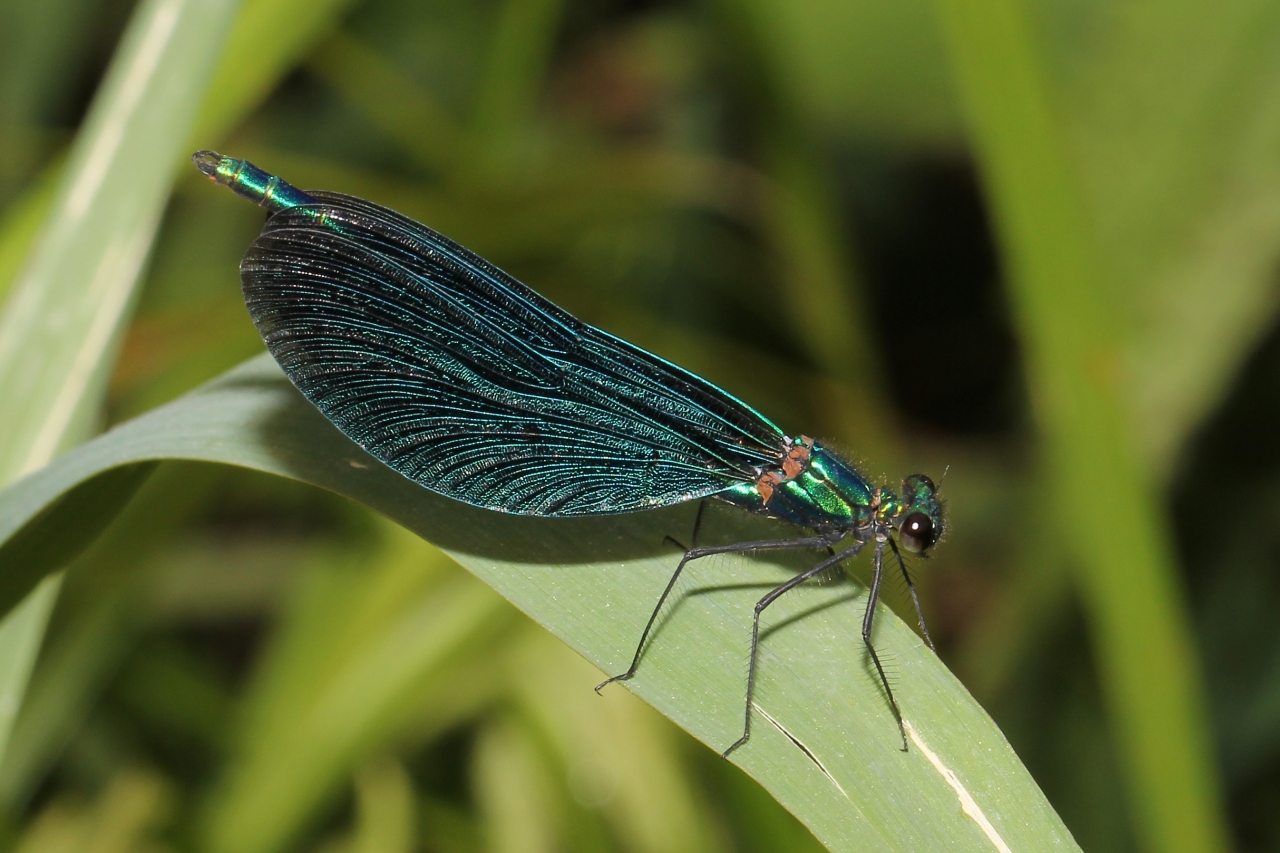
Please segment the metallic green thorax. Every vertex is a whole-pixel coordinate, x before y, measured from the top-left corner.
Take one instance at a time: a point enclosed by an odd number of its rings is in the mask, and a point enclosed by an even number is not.
[[[201,172],[217,183],[227,187],[237,194],[273,213],[285,209],[315,203],[316,199],[275,176],[270,175],[247,161],[224,156],[211,151],[201,151],[192,156],[193,162]]]
[[[916,511],[928,515],[938,532],[943,528],[942,510],[931,482],[921,475],[913,475],[904,480],[902,498],[889,489],[873,486],[851,465],[837,454],[806,437],[792,439],[793,447],[807,449],[807,461],[794,476],[765,473],[757,483],[740,485],[717,496],[727,502],[804,527],[819,530],[896,527],[904,517]]]

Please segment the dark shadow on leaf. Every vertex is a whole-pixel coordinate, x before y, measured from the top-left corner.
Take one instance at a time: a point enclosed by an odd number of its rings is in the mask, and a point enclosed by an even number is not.
[[[831,597],[823,601],[797,612],[788,615],[782,619],[762,627],[761,638],[762,643],[769,637],[781,630],[808,617],[838,605],[854,601],[862,598],[866,589],[859,584],[858,587],[836,596]],[[862,610],[857,610],[855,617],[860,623],[862,617]]]
[[[51,502],[0,545],[0,613],[6,612],[18,603],[47,575],[59,570],[88,547],[117,516],[156,467],[156,463],[147,462],[111,468],[80,483]]]

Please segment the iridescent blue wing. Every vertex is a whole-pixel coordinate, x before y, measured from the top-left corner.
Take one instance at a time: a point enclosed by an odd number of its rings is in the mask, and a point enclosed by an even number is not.
[[[314,192],[319,202],[274,213],[240,265],[247,308],[272,353],[296,387],[348,436],[399,473],[435,492],[484,508],[540,516],[574,516],[617,513],[669,505],[717,493],[757,476],[758,467],[778,464],[784,452],[782,432],[757,412],[703,379],[577,319],[474,254],[428,228],[378,205],[341,194]]]

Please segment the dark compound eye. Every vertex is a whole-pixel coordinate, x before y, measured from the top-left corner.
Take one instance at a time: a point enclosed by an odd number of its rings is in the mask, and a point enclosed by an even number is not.
[[[936,487],[933,481],[927,475],[921,474],[915,474],[910,478],[918,481],[924,484],[932,492],[936,491]]]
[[[904,549],[913,553],[920,553],[934,543],[934,524],[927,514],[916,512],[906,516],[899,529],[899,541]]]

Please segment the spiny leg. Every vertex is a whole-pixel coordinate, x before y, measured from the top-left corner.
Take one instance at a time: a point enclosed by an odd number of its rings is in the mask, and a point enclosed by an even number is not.
[[[889,538],[889,544],[899,564],[902,575],[906,583],[917,614],[919,627],[926,642],[930,649],[936,653],[936,649],[927,628],[918,596],[904,560],[895,541]]]
[[[612,677],[596,686],[597,693],[610,683],[631,678],[637,670],[643,649],[663,605],[670,594],[687,563],[705,556],[728,553],[750,553],[758,551],[809,548],[825,548],[830,546],[830,537],[814,536],[791,539],[769,540],[694,548],[687,550],[657,602],[639,640],[631,663],[626,672]]]
[[[830,556],[815,566],[794,577],[772,590],[756,604],[754,613],[744,719],[744,731],[742,737],[722,753],[722,757],[727,759],[730,754],[749,739],[750,733],[752,703],[755,686],[759,643],[759,625],[762,612],[771,604],[784,594],[844,561],[855,557],[864,546],[865,542],[859,542],[844,551]]]
[[[863,622],[862,635],[866,647],[880,678],[901,733],[903,742],[903,752],[907,751],[907,740],[902,716],[897,702],[893,695],[884,669],[872,643],[872,630],[876,604],[882,579],[883,567],[884,541],[879,541],[876,548],[873,563],[873,575]]]

